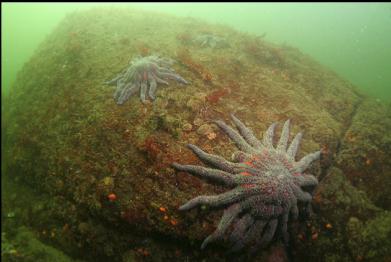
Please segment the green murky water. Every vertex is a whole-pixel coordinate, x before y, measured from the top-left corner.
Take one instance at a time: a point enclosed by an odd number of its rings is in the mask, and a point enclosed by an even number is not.
[[[365,92],[383,100],[391,100],[391,49],[391,3],[341,4],[330,3],[312,4],[303,3],[295,4],[252,3],[236,4],[183,4],[167,3],[165,4],[131,4],[127,5],[139,8],[164,12],[184,17],[188,16],[203,19],[210,22],[230,25],[237,29],[260,35],[265,35],[266,40],[278,43],[286,43],[302,50],[333,70]],[[65,3],[55,4],[31,4],[23,3],[19,4],[3,3],[2,11],[2,92],[6,92],[11,88],[18,71],[30,57],[39,44],[45,37],[67,13],[77,10],[84,10],[96,6],[101,6],[106,4],[69,4]]]

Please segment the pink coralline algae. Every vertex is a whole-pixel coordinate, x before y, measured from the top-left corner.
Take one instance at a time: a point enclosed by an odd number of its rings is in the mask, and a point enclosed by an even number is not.
[[[219,195],[207,196],[198,196],[180,207],[184,211],[203,205],[215,208],[224,208],[224,213],[215,231],[204,240],[201,247],[203,249],[210,243],[217,240],[224,240],[230,244],[232,253],[246,249],[252,253],[270,243],[274,237],[281,236],[285,244],[289,244],[289,235],[287,227],[289,217],[297,220],[299,213],[298,202],[303,202],[308,209],[311,205],[312,195],[303,189],[317,186],[318,182],[315,176],[304,173],[311,163],[320,157],[320,151],[306,155],[300,161],[294,161],[302,137],[302,133],[297,134],[288,147],[290,120],[286,121],[283,127],[280,139],[276,146],[272,145],[276,123],[272,124],[267,130],[262,142],[255,137],[252,131],[245,126],[239,119],[232,115],[232,119],[239,132],[235,130],[222,121],[216,121],[217,125],[233,140],[240,151],[234,153],[232,162],[216,155],[206,153],[196,146],[189,143],[188,147],[206,164],[214,168],[192,165],[183,165],[173,162],[173,166],[176,170],[186,172],[214,183],[223,185],[232,189]]]

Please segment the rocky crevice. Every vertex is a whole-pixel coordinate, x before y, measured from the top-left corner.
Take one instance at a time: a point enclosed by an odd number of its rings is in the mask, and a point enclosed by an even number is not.
[[[343,140],[346,136],[347,133],[351,127],[353,122],[353,120],[356,115],[359,108],[365,100],[365,97],[357,93],[358,97],[358,101],[353,105],[353,109],[348,118],[346,123],[343,127],[343,129],[340,136],[337,140],[336,147],[334,152],[327,152],[326,154],[322,154],[321,158],[321,162],[325,163],[326,164],[321,164],[321,169],[319,177],[319,182],[320,184],[322,180],[326,178],[326,177],[329,173],[330,168],[335,167],[333,166],[337,167],[336,162],[339,156],[340,151]]]

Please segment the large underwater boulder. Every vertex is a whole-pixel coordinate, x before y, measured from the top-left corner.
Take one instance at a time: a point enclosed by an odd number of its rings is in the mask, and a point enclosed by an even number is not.
[[[380,261],[391,256],[385,248],[390,238],[390,199],[387,191],[390,184],[390,108],[363,95],[348,82],[292,47],[269,43],[261,38],[239,32],[224,26],[207,24],[191,18],[178,18],[162,14],[114,8],[100,8],[68,15],[47,38],[20,72],[7,102],[9,107],[4,110],[3,127],[5,174],[50,196],[46,219],[58,222],[57,227],[62,233],[56,243],[73,253],[69,243],[75,243],[75,253],[81,253],[85,260],[137,261],[147,258],[152,261],[193,260],[223,261],[226,257],[224,245],[215,245],[200,251],[201,241],[214,230],[222,212],[203,211],[179,212],[179,206],[197,195],[221,193],[223,189],[191,176],[176,172],[171,166],[172,162],[201,165],[199,161],[185,145],[191,142],[209,153],[229,158],[236,148],[212,121],[220,119],[229,122],[231,112],[239,117],[259,139],[271,123],[279,122],[278,133],[284,120],[291,119],[294,133],[305,131],[298,158],[322,148],[323,158],[310,169],[320,182],[314,193],[314,211],[312,216],[292,223],[289,230],[292,244],[290,254],[296,261]],[[157,54],[177,61],[172,66],[178,74],[188,81],[188,86],[170,80],[168,86],[158,86],[155,99],[142,103],[137,93],[120,106],[113,98],[115,87],[104,84],[123,70],[134,57]],[[277,239],[272,246],[258,253],[257,259],[266,261],[272,257],[286,258]],[[191,41],[204,34],[213,35],[229,44],[221,45]],[[367,235],[373,240],[369,246]]]

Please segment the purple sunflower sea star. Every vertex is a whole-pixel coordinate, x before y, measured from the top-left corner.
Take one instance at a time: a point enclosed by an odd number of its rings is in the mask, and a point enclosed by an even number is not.
[[[272,124],[267,130],[262,142],[257,139],[252,132],[239,119],[232,115],[232,120],[238,129],[239,133],[222,121],[216,121],[217,125],[232,139],[240,150],[233,154],[233,163],[219,156],[206,153],[196,146],[189,143],[188,147],[206,164],[216,168],[207,168],[202,166],[173,164],[174,168],[225,186],[232,189],[227,192],[212,196],[198,196],[180,207],[180,210],[189,210],[198,206],[205,205],[215,208],[225,208],[224,213],[214,233],[207,237],[202,244],[202,250],[209,243],[226,237],[232,247],[233,252],[249,247],[251,253],[262,247],[266,246],[275,236],[277,231],[281,232],[284,243],[288,246],[289,238],[287,225],[290,214],[294,220],[299,216],[298,202],[303,202],[310,206],[312,198],[311,194],[302,189],[307,186],[314,187],[318,184],[318,180],[312,175],[303,173],[313,161],[320,157],[320,151],[306,155],[299,161],[294,161],[303,133],[298,133],[288,147],[290,120],[286,121],[283,127],[280,139],[276,146],[273,145],[274,130],[277,123]]]
[[[116,84],[116,90],[114,94],[114,98],[118,104],[122,104],[129,99],[129,97],[138,92],[140,92],[140,98],[143,103],[147,101],[146,95],[148,95],[150,99],[154,100],[157,87],[159,83],[168,85],[167,79],[171,79],[183,84],[188,84],[188,82],[174,71],[174,70],[170,68],[174,60],[158,57],[160,56],[152,55],[147,57],[138,57],[130,61],[129,66],[123,70],[120,74],[113,79],[105,83],[109,85]]]

